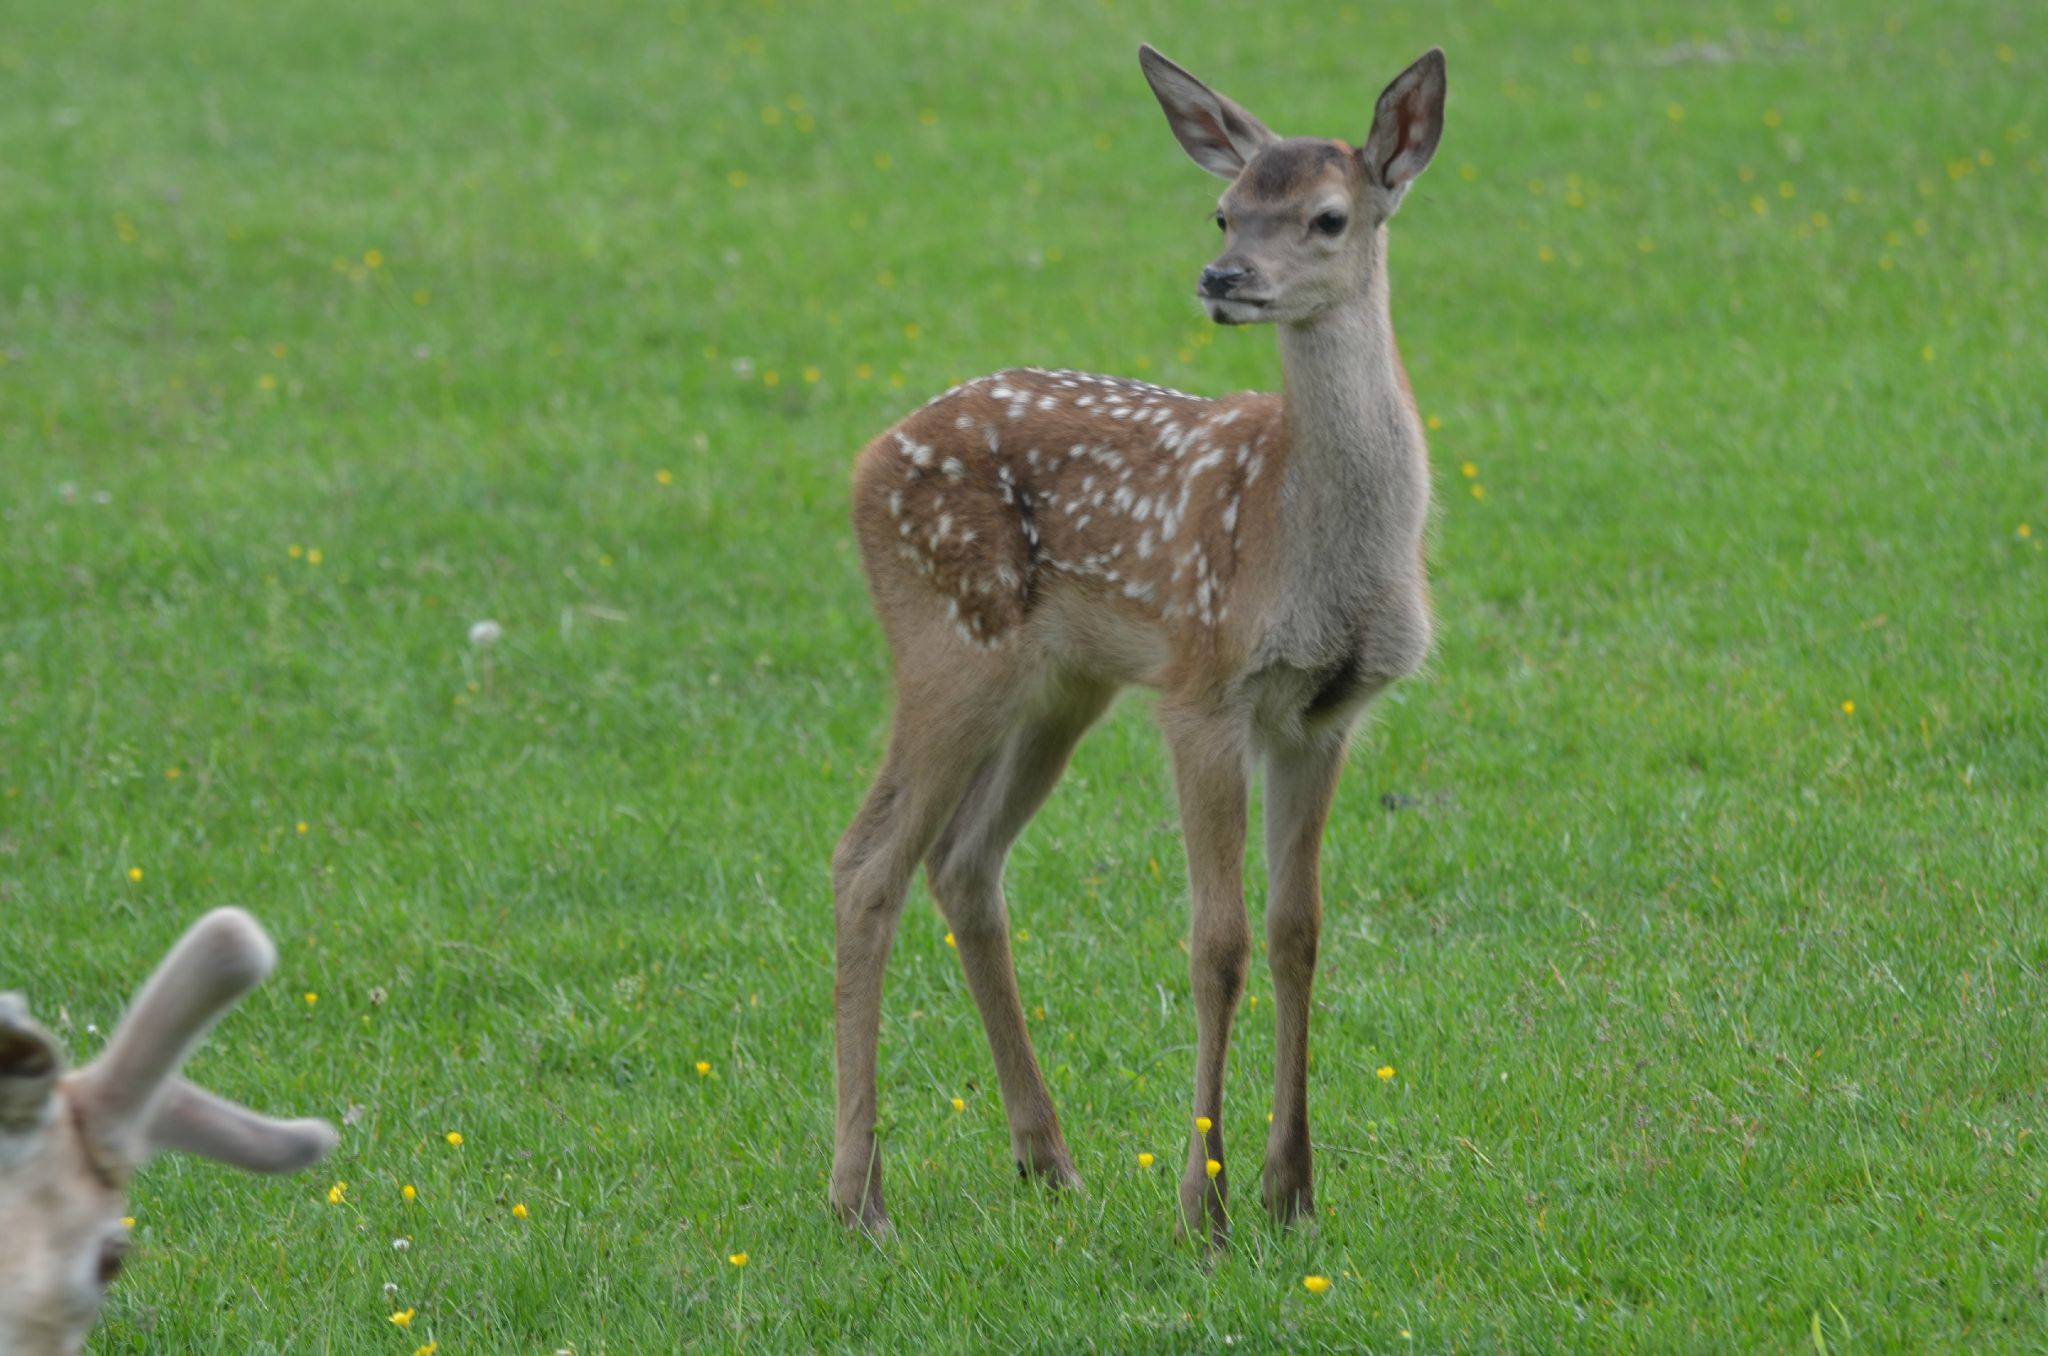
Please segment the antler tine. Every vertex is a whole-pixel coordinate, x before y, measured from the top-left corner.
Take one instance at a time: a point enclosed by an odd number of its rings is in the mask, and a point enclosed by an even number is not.
[[[159,1098],[212,1022],[265,978],[275,963],[276,949],[257,921],[244,910],[223,907],[204,916],[186,932],[134,999],[104,1053],[74,1079],[81,1106],[103,1145],[131,1163],[146,1156],[141,1140]]]

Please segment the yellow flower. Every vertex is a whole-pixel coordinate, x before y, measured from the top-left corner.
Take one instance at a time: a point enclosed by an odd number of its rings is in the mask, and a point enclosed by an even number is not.
[[[812,366],[806,366],[802,372],[803,380],[807,383],[815,383],[820,380],[822,374],[819,368]]]
[[[521,1220],[526,1220],[529,1216],[529,1211],[527,1206],[523,1203],[515,1203],[512,1208],[512,1213],[514,1217]]]
[[[945,933],[944,942],[948,947],[957,947],[957,943],[954,935],[950,930]]]
[[[414,1356],[433,1356],[438,1350],[438,1341],[431,1341],[415,1349]]]
[[[380,268],[384,262],[384,255],[378,249],[370,249],[363,255],[363,263],[366,268],[373,269]]]
[[[330,1204],[339,1205],[345,1202],[347,1187],[346,1182],[337,1182],[330,1187],[327,1197]]]
[[[277,390],[278,380],[275,375],[267,372],[260,375],[257,383],[260,389],[267,392]]]
[[[2031,537],[2031,525],[2022,521],[2018,526],[2016,530],[2018,536],[2024,539]]]
[[[135,1226],[136,1221],[134,1216],[123,1216],[122,1223],[124,1229],[132,1230]]]
[[[1540,262],[1547,264],[1555,262],[1557,256],[1553,247],[1547,244],[1539,247],[1538,256]]]
[[[296,560],[302,557],[303,553],[303,547],[295,543],[288,546],[288,553],[289,557]]]
[[[1466,461],[1461,464],[1460,470],[1463,476],[1469,479],[1476,478],[1478,474],[1478,469],[1475,462]]]
[[[309,549],[306,555],[306,560],[310,565],[317,566],[321,564],[324,558],[321,550],[318,547]]]
[[[297,821],[296,826],[296,832],[300,835],[304,835],[308,833],[309,827],[306,821]]]
[[[656,471],[656,478],[658,483],[665,486],[672,484],[674,478],[672,472],[665,468]]]
[[[1841,709],[1845,715],[1854,715],[1856,707],[1854,700],[1844,700],[1841,705]]]
[[[1796,196],[1796,188],[1790,181],[1781,181],[1777,190],[1780,197],[1788,200]]]
[[[1195,1120],[1195,1125],[1199,1133],[1207,1134],[1212,1128],[1214,1124],[1211,1118],[1204,1116],[1197,1116]]]
[[[963,1098],[956,1096],[951,1099],[951,1104],[956,1113],[963,1112],[966,1104]]]
[[[1472,498],[1484,500],[1486,493],[1484,486],[1475,482],[1471,487]]]
[[[1432,414],[1427,417],[1425,422],[1428,429],[1433,431],[1442,429],[1442,420],[1439,415]]]
[[[402,1187],[401,1195],[403,1199],[409,1202],[415,1200],[417,1195],[416,1189],[412,1184],[407,1184]]]
[[[1154,1155],[1149,1152],[1140,1152],[1137,1156],[1137,1161],[1140,1167],[1148,1169],[1153,1166],[1156,1160]]]
[[[1304,1288],[1313,1294],[1320,1295],[1328,1291],[1331,1285],[1331,1281],[1327,1276],[1319,1275],[1309,1275],[1304,1277],[1303,1282]]]
[[[1222,1170],[1222,1165],[1219,1161],[1212,1158],[1205,1161],[1205,1170],[1208,1176],[1212,1179],[1216,1178]]]
[[[459,1147],[464,1143],[463,1137],[460,1132],[450,1131],[445,1136],[446,1141],[450,1146]]]
[[[144,878],[144,873],[142,869],[138,867],[130,867],[128,874],[131,882],[139,883]]]
[[[1377,1076],[1383,1081],[1392,1081],[1396,1073],[1394,1066],[1387,1064],[1379,1067],[1376,1071]]]
[[[872,364],[866,363],[859,363],[855,370],[855,375],[858,380],[864,381],[872,379],[874,372]]]
[[[700,1077],[709,1075],[712,1070],[712,1064],[708,1061],[701,1060],[696,1062],[695,1068]]]
[[[308,1006],[316,1005],[319,997],[317,992],[308,991],[303,995],[304,1001]]]
[[[176,767],[171,767],[166,769],[164,774],[167,780],[177,780],[181,775],[181,770]]]
[[[737,1268],[743,1268],[748,1264],[749,1258],[747,1252],[741,1251],[729,1255],[728,1260],[731,1265]]]
[[[779,372],[775,369],[768,369],[763,371],[762,378],[764,385],[772,388],[778,386],[781,378]]]
[[[409,1328],[416,1313],[416,1308],[409,1308],[391,1314],[388,1322],[403,1328]]]

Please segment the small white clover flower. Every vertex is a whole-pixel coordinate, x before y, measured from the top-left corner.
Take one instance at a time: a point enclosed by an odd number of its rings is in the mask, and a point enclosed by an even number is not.
[[[473,623],[468,632],[469,643],[480,649],[488,649],[500,640],[503,633],[501,625],[496,620],[484,619]]]

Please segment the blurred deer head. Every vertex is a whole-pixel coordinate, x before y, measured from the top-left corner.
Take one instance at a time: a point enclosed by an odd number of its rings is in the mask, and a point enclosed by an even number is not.
[[[276,950],[256,921],[242,910],[222,909],[206,915],[187,932],[134,1000],[101,1057],[82,1070],[65,1075],[60,1050],[17,994],[0,994],[0,1352],[8,1356],[67,1356],[80,1351],[129,1246],[123,1221],[126,1183],[155,1154],[168,1150],[190,1152],[259,1173],[301,1170],[325,1157],[338,1138],[324,1121],[275,1121],[207,1094],[179,1076],[180,1069],[212,1023],[265,977],[275,963]]]

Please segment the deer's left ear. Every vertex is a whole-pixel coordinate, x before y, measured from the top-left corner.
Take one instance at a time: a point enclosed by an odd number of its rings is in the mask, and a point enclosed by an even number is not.
[[[1447,87],[1446,66],[1442,49],[1432,48],[1392,81],[1378,98],[1373,124],[1360,156],[1371,179],[1398,201],[1412,181],[1428,166],[1442,135]]]

